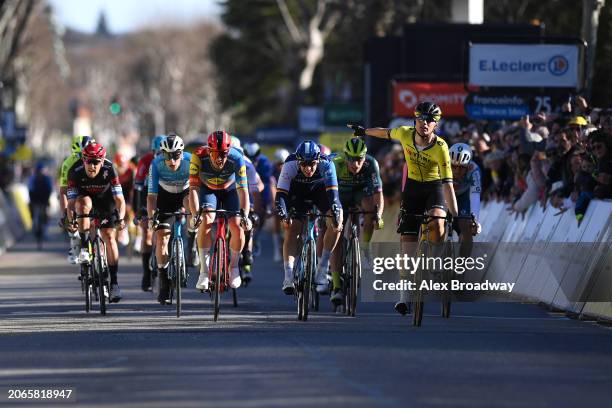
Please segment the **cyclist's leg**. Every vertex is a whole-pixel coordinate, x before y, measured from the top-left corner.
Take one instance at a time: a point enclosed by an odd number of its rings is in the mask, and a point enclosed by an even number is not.
[[[197,241],[200,260],[199,278],[195,288],[202,290],[208,290],[209,280],[209,271],[208,271],[210,255],[210,251],[212,244],[211,231],[215,218],[215,213],[202,213],[201,222],[197,232]],[[213,191],[204,186],[202,186],[199,193],[200,201],[200,205],[210,210],[214,210],[217,209],[217,197]]]
[[[80,246],[80,252],[78,255],[78,263],[85,263],[90,261],[90,257],[87,242],[89,238],[89,232],[91,223],[89,218],[78,218],[77,221],[81,245]],[[83,195],[82,196],[78,196],[75,202],[75,210],[77,215],[86,215],[90,213],[92,209],[92,202],[91,197]]]
[[[110,278],[110,302],[118,302],[122,297],[118,284],[118,274],[119,252],[117,240],[117,231],[115,226],[118,220],[115,211],[114,202],[105,200],[101,201],[97,200],[95,208],[101,215],[100,223],[101,235],[106,247],[106,255]]]
[[[153,230],[148,228],[148,222],[146,219],[142,218],[140,222],[141,238],[141,254],[143,270],[143,275],[141,285],[142,291],[150,291],[152,283],[151,280],[151,257],[153,241]],[[146,215],[146,208],[142,208],[138,211],[141,216]],[[146,202],[146,193],[143,200],[141,196],[141,202]],[[135,192],[135,194],[142,194],[142,192]]]
[[[240,254],[244,246],[245,238],[244,231],[240,225],[240,216],[233,216],[228,219],[228,224],[231,234],[229,246],[230,263],[229,267],[230,271],[230,286],[233,288],[238,288],[241,284],[241,278],[239,272],[239,262]],[[240,211],[240,204],[237,189],[224,192],[222,199],[222,205],[225,210],[230,211]]]
[[[374,229],[375,214],[365,214],[363,227],[360,241],[361,245],[361,249],[364,255],[366,261],[369,265],[371,262],[371,254],[370,245]],[[370,196],[365,196],[361,199],[360,204],[361,209],[366,212],[375,212],[375,206],[374,195],[368,195]]]
[[[473,246],[473,241],[471,220],[465,219],[456,220],[456,229],[459,234],[460,247],[459,252],[459,256],[464,257],[469,257],[471,254]],[[469,191],[458,196],[457,201],[459,213],[460,216],[469,216],[471,213]]]
[[[323,240],[323,249],[317,267],[317,274],[315,280],[318,285],[317,291],[322,292],[327,291],[327,276],[329,269],[329,264],[331,253],[336,246],[341,235],[341,229],[337,231],[334,228],[333,222],[331,217],[326,217],[326,229]],[[324,214],[331,215],[331,207],[332,203],[330,203],[323,184],[317,184],[313,189],[311,193],[313,197],[313,201],[317,208]]]

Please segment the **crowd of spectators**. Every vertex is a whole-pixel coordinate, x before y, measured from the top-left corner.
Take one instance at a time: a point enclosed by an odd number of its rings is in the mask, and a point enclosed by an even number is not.
[[[612,199],[612,109],[591,108],[583,97],[577,96],[563,105],[558,113],[547,115],[541,112],[532,117],[526,116],[515,122],[491,121],[472,122],[455,135],[443,135],[449,145],[460,142],[469,144],[472,148],[474,160],[482,170],[482,201],[494,200],[507,202],[509,211],[523,213],[534,203],[540,202],[542,206],[551,205],[562,211],[573,210],[579,223],[583,218],[589,203],[593,198]],[[381,173],[383,180],[383,190],[387,200],[398,200],[404,162],[402,147],[396,144],[389,148],[381,149],[377,157],[381,166]]]

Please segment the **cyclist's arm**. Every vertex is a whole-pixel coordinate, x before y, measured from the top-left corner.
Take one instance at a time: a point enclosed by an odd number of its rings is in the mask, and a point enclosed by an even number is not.
[[[297,175],[297,162],[293,161],[287,161],[283,164],[276,188],[275,201],[275,208],[278,215],[287,215],[287,207],[288,195],[290,188],[292,179]]]
[[[455,194],[454,189],[452,182],[443,182],[443,188],[444,196],[449,210],[453,216],[458,216],[458,208]]]
[[[237,159],[235,172],[236,184],[237,191],[239,198],[241,211],[242,209],[246,217],[248,216],[250,209],[250,205],[248,188],[248,184],[246,172],[246,165],[242,156],[240,155]]]
[[[124,220],[126,212],[126,206],[121,185],[117,174],[114,170],[114,167],[111,167],[113,173],[111,180],[111,190],[116,206],[118,214],[120,220]]]
[[[373,157],[370,161],[372,167],[371,182],[371,187],[374,192],[374,203],[377,207],[378,211],[377,213],[379,217],[381,217],[384,209],[384,201],[382,189],[382,183],[379,166],[377,161]]]
[[[386,128],[382,128],[376,127],[378,128],[369,128],[365,129],[365,134],[368,136],[385,139],[391,139],[390,133],[392,129]]]
[[[339,197],[337,176],[335,166],[331,161],[319,163],[325,168],[320,169],[322,170],[326,188],[326,192],[330,203],[333,204],[337,204],[339,208],[342,208]],[[325,167],[322,163],[326,163]]]
[[[472,181],[470,185],[470,208],[475,217],[476,222],[479,217],[480,204],[481,194],[481,176],[480,171],[477,167],[473,172],[471,177]]]
[[[201,161],[199,156],[195,153],[191,155],[189,173],[189,202],[190,210],[192,214],[197,214],[199,210],[199,199],[198,192],[200,188],[201,184],[200,174]]]

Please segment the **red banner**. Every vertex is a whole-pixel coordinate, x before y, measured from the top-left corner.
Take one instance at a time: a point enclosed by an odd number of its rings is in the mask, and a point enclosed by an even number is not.
[[[393,82],[393,115],[403,117],[412,117],[414,114],[414,110],[418,103],[424,101],[432,101],[439,105],[442,110],[443,117],[465,117],[464,102],[468,94],[462,83],[436,83],[414,82]]]

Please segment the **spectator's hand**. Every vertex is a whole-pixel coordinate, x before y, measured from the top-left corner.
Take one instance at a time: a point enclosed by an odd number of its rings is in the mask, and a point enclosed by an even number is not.
[[[529,119],[529,117],[530,116],[526,115],[522,117],[521,118],[520,123],[521,127],[526,128],[524,129],[530,130],[532,127],[533,126]]]
[[[604,173],[599,173],[597,177],[597,182],[601,184],[606,185],[610,184],[612,180],[612,176],[610,174]]]
[[[572,107],[570,102],[568,101],[561,105],[561,108],[562,112],[570,112],[572,111]]]
[[[576,96],[575,98],[575,102],[576,106],[580,108],[583,112],[587,109],[588,105],[586,100],[584,97],[580,96]]]

